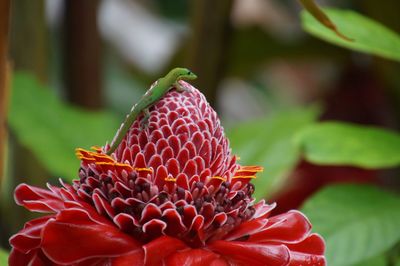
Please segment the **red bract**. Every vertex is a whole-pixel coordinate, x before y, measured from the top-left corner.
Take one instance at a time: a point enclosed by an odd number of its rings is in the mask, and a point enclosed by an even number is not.
[[[241,166],[231,154],[228,142],[215,112],[208,104],[202,94],[187,83],[182,82],[190,91],[182,93],[171,91],[151,109],[150,117],[147,125],[142,125],[139,118],[133,125],[124,140],[112,156],[105,155],[108,145],[93,152],[77,148],[77,155],[82,162],[78,178],[72,185],[64,184],[60,188],[48,185],[48,189],[41,189],[23,184],[17,187],[15,194],[16,202],[32,211],[50,213],[50,215],[28,222],[22,230],[9,240],[13,248],[10,258],[10,265],[212,265],[325,265],[323,238],[316,234],[311,234],[311,224],[304,215],[297,211],[292,211],[270,218],[270,213],[276,204],[267,205],[263,200],[255,204],[252,195],[255,187],[249,182],[262,168],[255,166]]]

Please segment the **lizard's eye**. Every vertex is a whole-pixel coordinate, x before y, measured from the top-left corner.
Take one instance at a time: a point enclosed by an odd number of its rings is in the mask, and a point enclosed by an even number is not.
[[[188,70],[187,75],[191,75],[191,71],[189,71]]]

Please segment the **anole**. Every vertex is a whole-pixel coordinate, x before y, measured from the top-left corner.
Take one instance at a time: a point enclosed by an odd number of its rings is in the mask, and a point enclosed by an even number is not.
[[[117,132],[112,141],[109,150],[105,153],[110,156],[116,149],[123,139],[129,130],[131,126],[140,114],[144,113],[148,117],[149,110],[148,109],[164,96],[171,88],[175,87],[179,93],[187,90],[179,84],[179,80],[193,80],[197,78],[195,74],[189,70],[185,68],[174,68],[165,76],[157,80],[135,105],[134,105]]]

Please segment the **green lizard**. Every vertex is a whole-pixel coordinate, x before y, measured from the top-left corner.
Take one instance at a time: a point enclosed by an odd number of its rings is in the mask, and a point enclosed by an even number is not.
[[[179,83],[180,80],[192,80],[198,78],[195,74],[189,70],[185,68],[174,68],[165,76],[157,80],[135,105],[134,105],[117,132],[111,143],[110,148],[106,153],[107,155],[111,155],[116,149],[121,142],[136,119],[143,111],[148,119],[149,113],[148,115],[149,110],[148,109],[159,100],[174,86],[179,92],[187,91]]]

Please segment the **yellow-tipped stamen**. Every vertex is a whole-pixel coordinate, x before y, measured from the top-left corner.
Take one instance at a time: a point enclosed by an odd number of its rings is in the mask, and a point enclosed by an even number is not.
[[[94,162],[97,161],[93,158],[85,157],[86,156],[82,156],[77,158],[81,159],[79,160],[88,161]]]
[[[263,172],[264,168],[260,166],[243,166],[237,170],[236,173],[251,172],[255,173],[258,172]]]
[[[109,162],[115,162],[115,160],[111,157],[107,155],[103,154],[96,153],[91,151],[87,151],[87,150],[81,148],[77,148],[75,151],[75,153],[78,158],[79,159],[90,160],[90,161],[98,159],[101,160],[105,160]]]
[[[97,152],[101,152],[102,150],[102,148],[98,146],[91,146],[91,149],[97,151]]]
[[[127,164],[112,162],[97,162],[94,164],[101,166],[105,165],[109,166],[118,167],[126,167],[130,169],[130,171],[133,171],[134,169],[131,165]]]
[[[81,148],[78,148],[74,151],[76,151],[76,155],[80,160],[92,162],[100,166],[124,167],[128,168],[131,171],[135,170],[134,169],[131,165],[123,163],[119,163],[117,162],[111,157],[107,155],[103,154],[101,154],[90,151],[85,150]],[[94,147],[91,148],[95,149]]]
[[[210,178],[215,179],[220,179],[218,180],[226,181],[226,178],[219,176],[214,176]]]
[[[169,176],[167,177],[163,180],[170,182],[176,182],[176,178],[171,177],[173,176]]]
[[[152,173],[153,171],[153,169],[151,168],[134,168],[134,170],[138,172],[142,171],[146,171]]]
[[[247,179],[254,179],[257,177],[254,175],[245,176],[247,175],[241,175],[243,176],[236,176],[232,177],[232,179],[236,179],[240,178]]]

